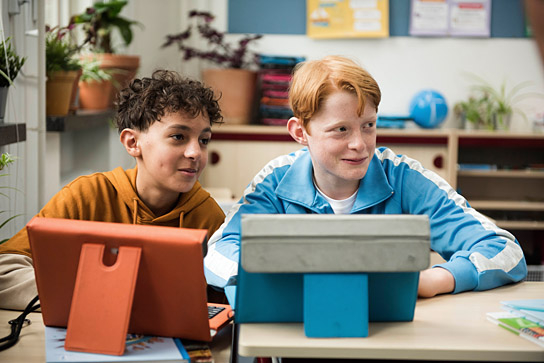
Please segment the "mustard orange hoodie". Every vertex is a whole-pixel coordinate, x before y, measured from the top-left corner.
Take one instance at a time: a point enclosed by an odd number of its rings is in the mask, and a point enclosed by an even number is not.
[[[208,192],[197,182],[189,192],[181,194],[177,204],[171,211],[163,215],[156,216],[138,196],[135,188],[136,182],[137,168],[125,170],[119,167],[112,171],[88,175],[79,177],[61,189],[44,207],[37,215],[41,217],[60,218],[121,223],[144,224],[178,227],[208,229],[208,238],[217,230],[224,220],[224,214],[222,210]],[[31,253],[27,233],[25,227],[9,240],[0,246],[0,254],[5,253],[22,254],[31,257]]]

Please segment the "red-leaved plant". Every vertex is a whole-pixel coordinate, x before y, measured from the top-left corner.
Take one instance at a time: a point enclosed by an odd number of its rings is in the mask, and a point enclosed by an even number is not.
[[[193,26],[189,25],[186,30],[178,34],[166,36],[167,40],[162,46],[163,48],[176,44],[183,55],[183,60],[188,60],[195,58],[210,61],[225,68],[248,69],[258,64],[258,55],[248,49],[250,43],[261,38],[263,35],[247,35],[239,40],[236,47],[226,42],[225,34],[212,27],[211,24],[215,17],[210,13],[193,10],[189,12],[189,18],[196,18],[196,25],[199,35],[207,40],[208,50],[201,50],[186,44],[186,42],[191,36],[193,32]]]

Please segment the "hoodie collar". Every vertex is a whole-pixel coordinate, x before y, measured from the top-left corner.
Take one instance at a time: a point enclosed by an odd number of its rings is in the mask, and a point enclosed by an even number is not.
[[[322,196],[317,192],[313,182],[313,168],[310,153],[306,150],[293,163],[280,182],[275,191],[277,196],[281,199],[300,205],[317,213],[331,213],[324,210],[329,209],[328,204]],[[364,178],[360,181],[358,194],[352,210],[352,212],[357,212],[377,204],[390,197],[394,191],[388,181],[379,159],[375,154],[371,161],[367,172]]]
[[[198,181],[195,184],[190,191],[181,194],[175,207],[169,212],[160,216],[156,216],[144,202],[139,197],[136,190],[136,184],[137,168],[126,170],[120,167],[112,171],[104,173],[115,188],[119,196],[127,207],[131,210],[134,224],[171,224],[173,220],[179,220],[179,227],[183,226],[183,216],[201,204],[209,198],[210,194],[203,189]]]

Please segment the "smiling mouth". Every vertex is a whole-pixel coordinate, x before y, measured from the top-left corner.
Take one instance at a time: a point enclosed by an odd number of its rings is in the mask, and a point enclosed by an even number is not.
[[[365,156],[364,158],[351,159],[345,158],[341,160],[352,163],[360,163],[364,162],[367,158]]]
[[[182,168],[184,169],[179,169],[177,170],[182,172],[194,174],[197,173],[198,170],[197,169],[189,168]]]

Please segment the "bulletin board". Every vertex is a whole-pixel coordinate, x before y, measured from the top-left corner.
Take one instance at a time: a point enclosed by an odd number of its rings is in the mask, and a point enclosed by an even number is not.
[[[305,35],[307,27],[306,22],[307,12],[305,0],[228,0],[228,33],[237,33],[280,34],[294,34]],[[525,18],[523,6],[523,0],[492,0],[491,13],[491,37],[514,38],[526,38]],[[389,0],[389,36],[409,36],[410,16],[410,0]]]
[[[347,0],[341,1],[319,0],[306,0],[307,11],[306,22],[307,30],[306,34],[310,37],[315,38],[341,38],[364,37],[371,37],[376,38],[389,36],[389,0]]]

